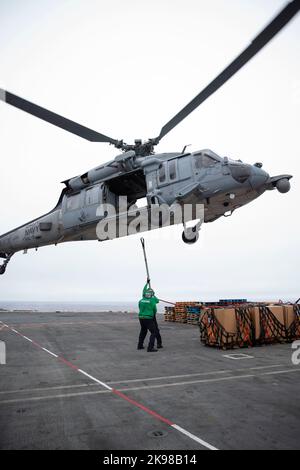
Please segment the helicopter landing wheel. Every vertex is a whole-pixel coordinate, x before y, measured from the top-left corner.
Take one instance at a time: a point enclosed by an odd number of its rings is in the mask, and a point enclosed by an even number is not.
[[[197,242],[199,238],[199,232],[194,228],[196,227],[191,227],[193,228],[188,228],[182,232],[182,239],[184,243],[189,244],[193,244]]]

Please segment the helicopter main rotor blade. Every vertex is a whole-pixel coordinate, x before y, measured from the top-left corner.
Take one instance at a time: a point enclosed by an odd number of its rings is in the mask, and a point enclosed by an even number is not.
[[[118,141],[88,128],[41,107],[0,88],[0,100],[4,101],[9,104],[49,123],[85,139],[94,142],[105,142],[117,145]]]
[[[165,125],[162,128],[158,137],[152,140],[157,144],[164,136],[198,107],[202,103],[216,91],[236,73],[268,43],[298,12],[300,8],[300,0],[292,0],[274,19],[251,43],[236,59],[232,62],[205,88],[189,103]]]

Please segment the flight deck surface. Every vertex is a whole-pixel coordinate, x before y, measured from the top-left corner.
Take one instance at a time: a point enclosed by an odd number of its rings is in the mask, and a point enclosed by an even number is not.
[[[65,312],[49,313],[27,312],[0,312],[0,340],[6,343],[6,365],[0,365],[0,449],[144,449],[148,450],[263,449],[299,449],[300,415],[300,367],[292,363],[292,349],[290,343],[229,351],[207,348],[199,342],[199,328],[195,326],[164,322],[162,316],[158,316],[164,347],[156,353],[149,353],[145,350],[136,350],[139,325],[137,314],[117,312],[85,313]]]

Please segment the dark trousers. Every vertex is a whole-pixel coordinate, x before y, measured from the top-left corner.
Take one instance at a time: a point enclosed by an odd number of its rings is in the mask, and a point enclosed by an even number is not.
[[[160,333],[160,332],[157,321],[156,316],[154,316],[154,322],[156,329],[156,334],[157,344],[158,346],[162,346],[162,339]]]
[[[152,318],[154,319],[139,319],[141,327],[138,344],[138,347],[142,347],[148,331],[150,331],[150,335],[148,347],[148,351],[154,348],[154,343],[156,338],[159,346],[162,342],[159,342],[159,338],[161,339],[157,323],[156,318]]]

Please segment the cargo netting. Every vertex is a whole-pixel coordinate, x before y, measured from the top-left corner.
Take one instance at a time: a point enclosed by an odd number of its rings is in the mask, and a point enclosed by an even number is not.
[[[254,345],[255,341],[255,332],[251,316],[251,307],[240,307],[235,309],[236,325],[237,329],[236,338],[236,346],[241,348],[250,347]]]
[[[295,303],[294,308],[295,319],[293,322],[287,330],[287,340],[290,342],[300,338],[300,305]]]
[[[209,309],[204,311],[202,315],[199,323],[200,331],[200,336],[201,340],[204,344],[208,346],[212,346],[224,349],[231,349],[234,347],[236,339],[236,333],[231,333],[226,331],[217,319],[213,309]]]
[[[281,304],[253,303],[229,305],[223,306],[219,305],[209,306],[195,302],[177,302],[174,307],[165,307],[165,321],[169,321],[194,325],[199,325],[200,329],[200,341],[206,345],[223,349],[244,348],[252,347],[258,345],[291,342],[300,338],[300,304]],[[220,315],[223,311],[224,316]]]
[[[278,342],[281,343],[286,342],[287,337],[286,330],[285,326],[281,323],[279,321],[267,306],[259,306],[260,326],[260,337],[256,341],[257,344],[266,344]]]

